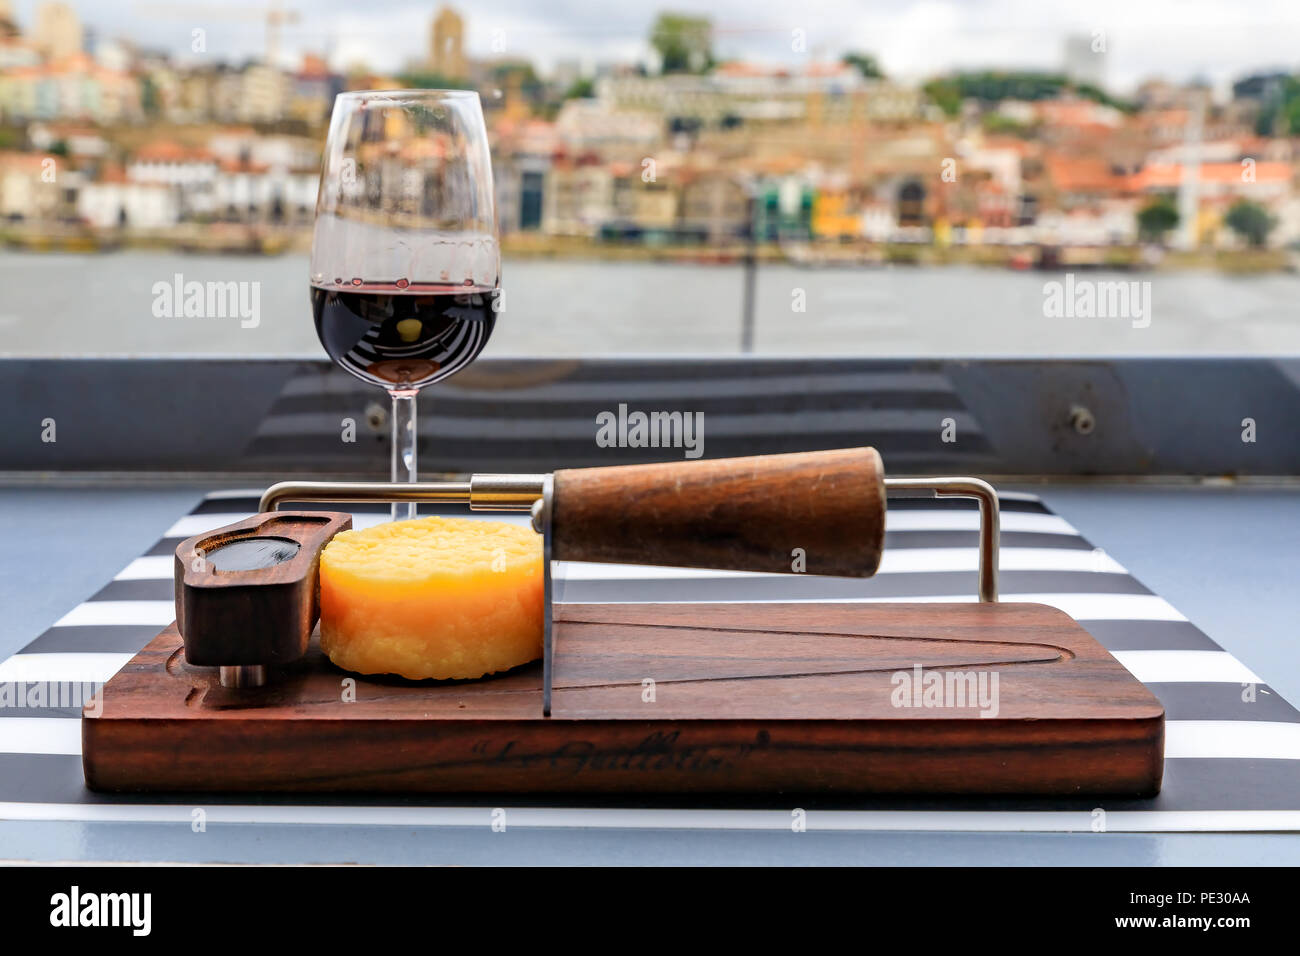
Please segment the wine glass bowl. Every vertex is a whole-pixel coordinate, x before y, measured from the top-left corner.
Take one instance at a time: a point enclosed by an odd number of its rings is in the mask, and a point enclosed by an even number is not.
[[[332,360],[351,375],[389,391],[393,401],[393,481],[417,480],[415,398],[419,389],[454,374],[478,357],[493,332],[499,300],[500,267],[490,155],[478,94],[469,91],[409,90],[346,92],[336,99],[325,150],[313,237],[310,273],[312,309],[318,337]],[[394,517],[415,517],[415,505],[394,505]]]

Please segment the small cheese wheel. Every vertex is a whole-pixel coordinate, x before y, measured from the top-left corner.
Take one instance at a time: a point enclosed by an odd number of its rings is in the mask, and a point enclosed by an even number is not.
[[[334,537],[320,554],[321,647],[337,667],[364,674],[396,674],[409,679],[474,679],[521,665],[542,656],[543,624],[542,538],[528,527],[501,522],[460,518],[428,517],[343,532]]]

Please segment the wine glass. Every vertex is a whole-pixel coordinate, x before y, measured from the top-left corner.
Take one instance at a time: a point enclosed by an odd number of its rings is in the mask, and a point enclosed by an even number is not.
[[[471,91],[397,90],[346,92],[336,98],[329,129],[316,208],[310,267],[311,300],[317,335],[332,360],[355,377],[388,390],[392,400],[392,481],[417,481],[417,394],[422,387],[447,378],[473,361],[488,341],[496,320],[500,275],[491,162],[479,96]],[[392,520],[416,517],[417,503],[393,504]]]

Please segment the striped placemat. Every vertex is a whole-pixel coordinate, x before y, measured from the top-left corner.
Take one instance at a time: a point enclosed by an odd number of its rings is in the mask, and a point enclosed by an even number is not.
[[[642,410],[700,416],[709,458],[860,445],[867,434],[895,472],[981,473],[997,459],[989,440],[938,363],[920,362],[907,366],[858,359],[835,363],[767,360],[694,362],[684,358],[673,363],[650,361],[569,361],[512,363],[507,360],[475,365],[422,396],[419,423],[422,467],[430,470],[463,471],[546,472],[558,467],[611,464],[610,450],[596,445],[597,414]],[[374,388],[329,365],[308,367],[287,380],[243,452],[249,465],[270,472],[301,469],[304,462],[316,463],[321,471],[352,470],[381,461],[370,446],[384,437],[386,426],[369,431],[361,410],[379,403]],[[617,464],[662,460],[664,452],[653,447],[619,449]],[[340,441],[342,419],[359,422],[355,442]]]
[[[1300,830],[1300,713],[1242,664],[1032,495],[1002,495],[1001,595],[1003,599],[1053,604],[1078,620],[1163,701],[1167,711],[1165,785],[1153,799],[977,798],[799,798],[809,829],[1097,830],[1120,831],[1229,830]],[[181,539],[247,517],[258,505],[255,491],[211,494],[102,589],[0,666],[0,819],[189,822],[193,806],[205,806],[208,821],[358,826],[487,826],[494,806],[510,805],[512,827],[790,828],[791,802],[786,798],[499,798],[494,802],[384,796],[119,796],[89,793],[81,778],[79,700],[88,687],[106,680],[173,618],[172,553]],[[885,556],[877,577],[866,580],[625,566],[557,563],[556,598],[563,602],[750,601],[967,601],[975,595],[978,516],[972,502],[901,499],[890,503]],[[386,509],[358,507],[353,521],[360,528],[386,520]],[[478,515],[495,520],[527,521],[525,516]]]

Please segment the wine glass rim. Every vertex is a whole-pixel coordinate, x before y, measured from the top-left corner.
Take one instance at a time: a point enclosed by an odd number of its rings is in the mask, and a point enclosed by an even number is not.
[[[360,99],[364,98],[375,99],[404,100],[425,98],[439,99],[479,97],[478,92],[473,90],[451,89],[435,89],[416,88],[412,89],[380,89],[347,91],[337,94],[337,99]]]

